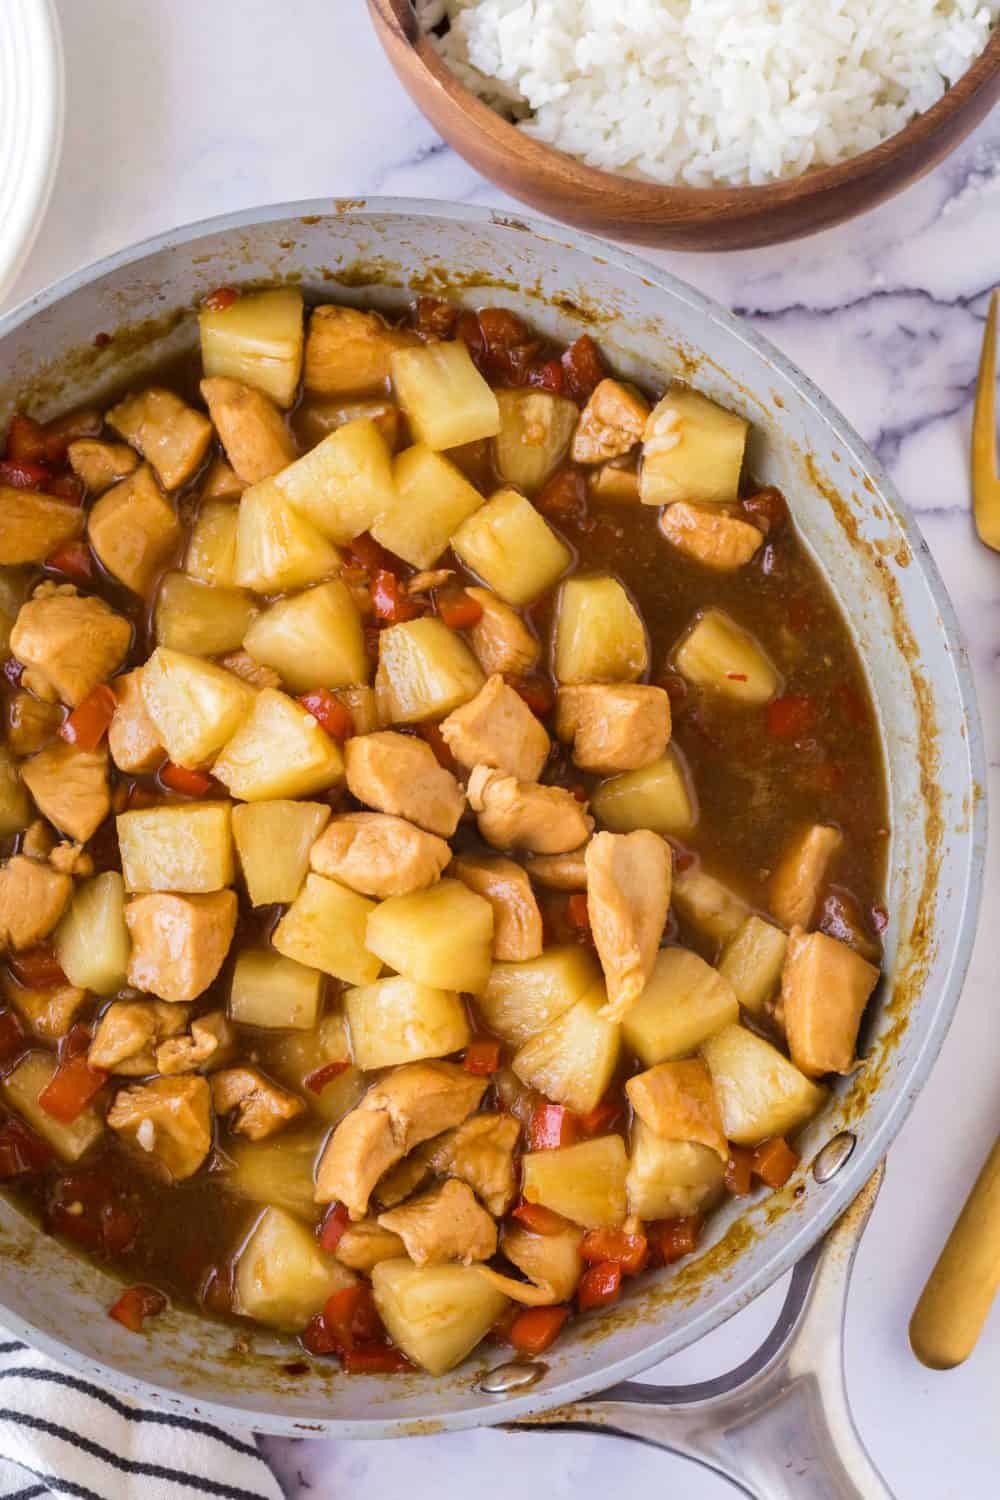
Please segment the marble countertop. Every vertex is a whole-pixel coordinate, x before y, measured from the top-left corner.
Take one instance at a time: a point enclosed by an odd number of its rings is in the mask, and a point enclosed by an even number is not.
[[[444,146],[399,89],[372,36],[361,0],[212,0],[57,0],[67,49],[68,109],[65,150],[46,225],[10,301],[19,300],[56,277],[140,238],[211,214],[308,196],[395,194],[499,204],[504,198]],[[986,295],[1000,274],[1000,111],[928,178],[868,217],[799,244],[726,256],[652,255],[655,260],[749,318],[816,380],[882,457],[919,520],[957,606],[971,651],[985,725],[993,796],[1000,792],[1000,560],[975,543],[968,510],[968,429]],[[993,1017],[1000,939],[984,920],[962,1004],[936,1068],[890,1156],[885,1184],[858,1259],[848,1313],[846,1366],[855,1415],[873,1454],[899,1500],[983,1500],[997,1492],[996,1390],[1000,1387],[1000,1309],[972,1361],[954,1373],[931,1375],[912,1359],[905,1334],[912,1306],[944,1236],[1000,1124],[1000,1028]],[[487,1431],[388,1443],[272,1442],[267,1449],[290,1497],[346,1500],[371,1493],[426,1500],[443,1492],[474,1491],[478,1500],[508,1500],[512,1493],[597,1500],[620,1487],[626,1463],[630,1490],[674,1493],[686,1500],[719,1500],[734,1492],[713,1475],[651,1450],[592,1436],[513,1436]],[[749,1353],[771,1324],[782,1297],[779,1287],[701,1343],[657,1370],[652,1378],[671,1383],[719,1374]],[[991,857],[983,911],[994,912],[1000,892],[996,859]]]

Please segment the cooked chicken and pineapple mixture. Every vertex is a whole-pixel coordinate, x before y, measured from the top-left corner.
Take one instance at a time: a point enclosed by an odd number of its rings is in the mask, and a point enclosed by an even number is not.
[[[288,1333],[351,1372],[448,1371],[486,1338],[538,1354],[572,1315],[616,1302],[628,1278],[694,1252],[705,1217],[724,1196],[782,1187],[796,1171],[795,1132],[824,1104],[824,1078],[853,1069],[859,1024],[879,974],[886,825],[878,731],[851,640],[777,493],[744,481],[746,421],[691,389],[644,390],[612,376],[589,335],[560,351],[506,309],[467,311],[424,297],[398,322],[348,306],[305,307],[297,290],[220,291],[200,311],[200,350],[109,405],[46,422],[13,416],[0,469],[0,616],[6,737],[0,753],[1,1178],[48,1230],[119,1270],[129,1285],[111,1312],[134,1331],[174,1298]]]

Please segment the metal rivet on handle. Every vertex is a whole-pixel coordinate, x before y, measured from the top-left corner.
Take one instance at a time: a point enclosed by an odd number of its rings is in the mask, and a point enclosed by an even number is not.
[[[814,1160],[812,1169],[815,1180],[820,1184],[824,1184],[832,1180],[846,1164],[852,1154],[858,1140],[852,1132],[845,1131],[837,1134],[818,1152]]]
[[[505,1395],[532,1386],[548,1372],[548,1365],[541,1361],[512,1361],[493,1368],[484,1374],[479,1383],[480,1389],[487,1394]]]

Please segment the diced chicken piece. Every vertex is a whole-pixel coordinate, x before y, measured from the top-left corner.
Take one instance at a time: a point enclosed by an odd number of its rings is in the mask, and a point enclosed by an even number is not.
[[[147,712],[141,689],[141,668],[114,679],[117,706],[108,733],[108,744],[112,760],[118,769],[127,774],[143,774],[156,769],[167,757],[152,720]]]
[[[25,691],[18,691],[9,704],[7,742],[10,749],[18,756],[30,755],[39,750],[54,737],[62,721],[63,713],[57,705],[45,702]]]
[[[269,689],[280,690],[283,686],[281,677],[275,670],[258,663],[246,652],[241,650],[221,658],[220,665],[224,668],[259,690]]]
[[[831,862],[842,846],[843,838],[839,830],[831,826],[816,824],[796,838],[783,854],[770,883],[769,894],[771,912],[783,925],[809,927]]]
[[[626,1083],[626,1091],[637,1116],[659,1137],[671,1140],[696,1142],[716,1152],[724,1163],[729,1159],[729,1148],[711,1075],[706,1064],[699,1057],[665,1062],[632,1077]]]
[[[51,701],[57,697],[74,708],[121,666],[131,643],[133,629],[127,620],[113,611],[104,601],[93,596],[81,597],[73,585],[57,585],[48,580],[36,589],[32,599],[22,606],[12,631],[10,645],[13,655],[32,671],[24,674],[24,684],[39,696]]]
[[[520,864],[500,856],[463,856],[454,860],[450,872],[470,889],[490,902],[494,915],[493,956],[498,960],[525,960],[537,957],[541,954],[543,946],[542,918],[526,871]]]
[[[298,449],[279,409],[263,392],[226,377],[214,377],[202,380],[200,390],[233,470],[245,484],[257,483],[277,473],[296,459]]]
[[[85,515],[80,506],[35,492],[0,484],[0,566],[43,562],[61,545],[80,536],[84,527]]]
[[[156,1069],[160,1074],[168,1076],[192,1072],[207,1072],[228,1062],[236,1046],[236,1033],[224,1012],[220,1010],[207,1013],[191,1022],[189,1033],[163,1041],[156,1049]]]
[[[157,1072],[156,1049],[159,1043],[183,1031],[187,1020],[186,1007],[172,1006],[157,1000],[114,1001],[101,1016],[88,1052],[88,1061],[92,1067],[127,1076],[140,1077]]]
[[[177,548],[181,535],[180,523],[172,504],[161,491],[150,467],[144,464],[131,475],[107,492],[90,511],[87,530],[92,549],[108,572],[136,594],[146,596],[156,578]]]
[[[54,988],[36,989],[21,986],[8,978],[3,986],[8,1001],[26,1022],[31,1032],[41,1040],[58,1041],[67,1034],[87,999],[87,990],[68,984],[62,984]]]
[[[68,459],[73,471],[91,495],[99,496],[134,472],[138,465],[139,460],[133,449],[125,444],[83,438],[70,443],[68,449]]]
[[[44,862],[48,860],[57,843],[57,836],[45,819],[38,818],[31,823],[23,836],[19,852],[30,858]]]
[[[548,735],[538,719],[517,692],[506,684],[500,675],[492,675],[474,698],[448,715],[440,725],[441,734],[456,761],[469,771],[477,765],[491,766],[525,782],[537,781],[551,749]]]
[[[484,587],[469,587],[466,591],[482,608],[483,614],[467,633],[466,638],[483,671],[488,674],[525,675],[533,670],[539,661],[541,649],[539,641],[516,611]]]
[[[593,831],[593,820],[572,793],[562,788],[523,782],[489,767],[477,766],[472,773],[467,789],[470,804],[478,816],[478,828],[485,841],[498,848],[520,848],[540,854],[560,854],[579,848]]]
[[[408,1199],[426,1180],[431,1174],[431,1169],[427,1156],[428,1151],[436,1143],[432,1142],[413,1151],[385,1172],[376,1185],[375,1196],[380,1206],[384,1208],[392,1207]]]
[[[117,1094],[106,1122],[134,1147],[169,1181],[180,1181],[192,1176],[204,1162],[212,1146],[212,1122],[210,1088],[205,1078],[192,1076],[178,1079],[157,1078],[148,1083],[124,1088]]]
[[[586,891],[587,879],[585,856],[586,845],[579,850],[560,855],[538,855],[527,861],[525,867],[531,879],[546,888],[570,892]]]
[[[401,818],[379,813],[354,813],[334,817],[312,848],[309,861],[313,870],[363,894],[381,899],[425,889],[437,881],[450,861],[451,851],[446,841],[417,827]]]
[[[353,1220],[364,1218],[373,1188],[386,1171],[419,1144],[461,1123],[478,1106],[486,1087],[486,1080],[477,1078],[455,1065],[436,1060],[403,1065],[372,1087],[361,1101],[337,1126],[324,1149],[317,1172],[315,1198],[318,1203],[344,1201]]]
[[[430,1142],[423,1149],[423,1157],[428,1166],[439,1175],[459,1178],[470,1186],[492,1215],[499,1218],[512,1204],[517,1191],[514,1155],[520,1132],[518,1121],[512,1115],[486,1113],[472,1116],[455,1129]]]
[[[374,1266],[384,1260],[400,1258],[406,1255],[404,1244],[398,1235],[380,1226],[375,1218],[367,1218],[357,1223],[348,1225],[338,1241],[335,1252],[336,1259],[352,1269],[365,1273],[370,1272]]]
[[[55,870],[49,865],[18,854],[0,866],[0,949],[26,950],[42,942],[53,930],[62,916],[72,894],[72,878]]]
[[[108,759],[107,750],[85,751],[59,739],[25,762],[21,768],[22,779],[42,814],[61,831],[80,844],[86,843],[111,811],[111,803],[108,782]]]
[[[782,978],[781,1001],[785,1030],[793,1063],[810,1078],[832,1072],[848,1074],[854,1066],[856,1042],[862,1016],[879,976],[879,970],[842,942],[817,931],[806,936],[800,927],[794,927],[789,938]]]
[[[687,557],[715,571],[734,571],[748,563],[763,543],[763,534],[751,524],[722,512],[717,508],[710,509],[702,508],[685,501],[679,501],[664,508],[659,518],[659,528],[666,539]]]
[[[605,978],[609,1001],[601,1013],[609,1020],[620,1021],[639,998],[651,974],[663,932],[670,901],[672,861],[669,845],[658,835],[646,829],[623,835],[602,832],[594,836],[586,851],[588,917]]]
[[[347,740],[344,750],[348,790],[358,800],[381,812],[403,818],[428,832],[447,838],[454,833],[465,807],[465,797],[456,778],[440,765],[430,746],[420,739],[393,731],[382,731],[371,734],[355,736]]]
[[[133,944],[128,967],[128,984],[173,1003],[195,1000],[217,977],[231,944],[237,917],[237,897],[231,889],[208,894],[186,895],[163,893],[136,896],[127,905],[125,916]]]
[[[454,574],[454,570],[449,568],[440,568],[418,572],[403,584],[405,592],[411,597],[426,594],[444,585]]]
[[[467,1265],[489,1259],[497,1250],[497,1230],[493,1219],[479,1204],[470,1188],[461,1181],[450,1179],[439,1187],[399,1207],[378,1215],[378,1225],[399,1235],[411,1260],[418,1265],[429,1265],[458,1260]]]
[[[542,1306],[568,1302],[573,1296],[585,1268],[580,1249],[585,1233],[583,1229],[567,1220],[563,1228],[554,1233],[539,1234],[523,1228],[515,1221],[508,1221],[503,1227],[501,1235],[501,1250],[504,1256],[526,1276],[528,1281],[517,1281],[505,1277],[494,1282],[498,1290],[504,1290],[515,1301],[530,1306]],[[642,1233],[641,1223],[633,1219],[634,1229],[630,1228],[630,1220],[626,1219],[622,1227],[624,1233]]]
[[[93,874],[94,866],[93,859],[78,842],[60,842],[49,851],[48,859],[53,869],[80,878],[86,878]]]
[[[670,698],[662,688],[640,684],[588,685],[559,687],[556,708],[556,734],[563,741],[571,744],[574,763],[582,769],[604,774],[639,769],[650,765],[664,753],[671,734]]]
[[[571,455],[574,462],[582,464],[598,464],[628,453],[642,437],[650,411],[649,405],[635,389],[610,378],[604,378],[592,393],[581,415],[572,444]]]
[[[275,1084],[255,1067],[237,1066],[214,1073],[211,1080],[212,1101],[217,1114],[224,1115],[235,1110],[235,1117],[230,1123],[230,1130],[254,1140],[264,1139],[304,1112],[305,1104],[300,1098]]]
[[[384,394],[388,387],[391,355],[398,349],[412,346],[420,342],[410,330],[392,328],[379,314],[336,305],[323,305],[314,308],[310,318],[304,356],[304,384],[307,391],[324,395],[355,395]]]
[[[107,422],[152,465],[165,489],[173,490],[191,480],[205,457],[213,436],[212,425],[204,415],[190,407],[171,391],[158,387],[150,387],[144,391],[127,397],[107,413]]]

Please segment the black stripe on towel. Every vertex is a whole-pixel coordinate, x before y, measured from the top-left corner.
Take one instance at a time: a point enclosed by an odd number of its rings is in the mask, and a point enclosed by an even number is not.
[[[267,1500],[258,1492],[224,1484],[193,1474],[159,1465],[124,1459],[79,1433],[47,1420],[9,1409],[0,1409],[0,1420],[54,1437],[106,1463],[109,1467],[121,1472],[166,1480],[229,1500]],[[70,1493],[74,1493],[63,1482],[62,1486]],[[80,1494],[90,1494],[81,1488]]]
[[[38,1484],[15,1492],[8,1496],[4,1497],[4,1500],[37,1500],[37,1498],[45,1495],[48,1491],[44,1484]],[[13,1464],[14,1460],[8,1460]]]
[[[86,1394],[105,1405],[124,1420],[172,1426],[211,1437],[232,1450],[264,1463],[256,1446],[244,1442],[210,1423],[173,1413],[159,1412],[143,1408],[135,1408],[89,1382],[59,1371],[14,1366],[7,1369],[0,1369],[0,1380],[7,1378],[51,1382]]]
[[[71,1481],[64,1480],[57,1476],[45,1474],[18,1460],[7,1460],[41,1481],[41,1489],[31,1488],[27,1491],[18,1492],[11,1500],[18,1500],[26,1494],[36,1495],[56,1492],[73,1496],[80,1500],[107,1500],[88,1488]]]
[[[25,1350],[27,1346],[18,1341],[10,1341],[8,1342],[0,1343],[0,1354],[16,1352]]]

